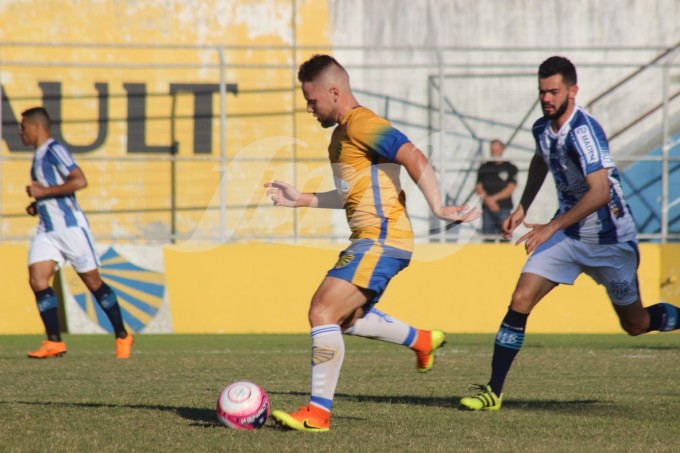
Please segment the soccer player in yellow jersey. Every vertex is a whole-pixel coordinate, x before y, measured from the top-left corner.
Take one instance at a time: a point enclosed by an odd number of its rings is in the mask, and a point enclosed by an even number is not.
[[[424,154],[386,120],[360,105],[352,93],[347,72],[332,56],[317,54],[300,66],[298,75],[309,113],[313,113],[324,128],[335,127],[328,150],[336,188],[332,191],[320,193],[302,193],[282,180],[266,183],[267,192],[275,206],[345,209],[351,232],[351,245],[341,253],[336,265],[329,271],[312,298],[309,313],[312,342],[312,386],[310,403],[293,414],[278,410],[272,412],[272,417],[282,426],[302,431],[329,431],[332,401],[344,356],[343,333],[405,345],[416,351],[418,370],[425,373],[433,367],[435,350],[444,343],[444,332],[437,330],[429,331],[416,329],[374,308],[391,278],[409,264],[413,248],[413,231],[406,211],[405,196],[401,188],[399,175],[402,165],[422,192],[434,215],[453,224],[480,218],[481,209],[468,209],[464,206],[443,206],[439,183]]]

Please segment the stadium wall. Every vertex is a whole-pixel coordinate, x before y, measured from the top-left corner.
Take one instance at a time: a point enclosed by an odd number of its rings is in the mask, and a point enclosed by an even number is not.
[[[128,324],[134,323],[133,330],[144,332],[205,333],[302,333],[308,331],[307,308],[312,295],[327,270],[335,261],[340,248],[337,244],[309,246],[257,243],[245,243],[206,248],[170,246],[153,251],[148,248],[107,249],[103,256],[104,279],[118,291]],[[441,328],[449,332],[463,332],[494,333],[504,313],[525,259],[523,248],[507,244],[423,244],[418,246],[410,267],[393,280],[380,303],[380,308],[415,325],[426,328]],[[603,289],[586,276],[580,276],[574,286],[559,286],[536,308],[531,318],[530,331],[546,333],[617,333],[621,330]],[[27,247],[2,245],[0,249],[4,270],[0,275],[0,283],[4,289],[0,313],[0,334],[42,333],[42,327],[29,286],[26,265]],[[640,244],[642,260],[639,272],[643,300],[648,306],[661,299],[680,304],[680,245]],[[83,298],[83,303],[66,305],[67,324],[71,332],[106,332],[104,328],[96,327],[98,317]],[[73,275],[62,279],[63,298],[80,297]],[[159,277],[151,265],[140,262],[154,253],[162,257],[163,276]],[[89,315],[95,328],[83,325]],[[152,289],[162,287],[162,294],[153,294]]]

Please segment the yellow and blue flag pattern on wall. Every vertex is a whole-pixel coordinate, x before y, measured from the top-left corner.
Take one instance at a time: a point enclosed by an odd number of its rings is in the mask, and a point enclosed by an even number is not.
[[[100,273],[103,280],[116,292],[126,329],[133,332],[140,332],[148,325],[157,313],[163,302],[165,290],[164,278],[163,274],[145,269],[131,262],[121,255],[113,248],[109,248],[101,257]],[[68,266],[64,270],[67,284],[76,304],[86,315],[93,322],[108,332],[112,332],[112,327],[105,313],[96,301],[93,295],[82,282],[72,267]]]

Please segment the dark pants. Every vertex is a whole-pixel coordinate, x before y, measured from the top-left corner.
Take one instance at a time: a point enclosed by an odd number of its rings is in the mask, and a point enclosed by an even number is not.
[[[483,210],[482,223],[482,231],[483,235],[501,235],[503,221],[511,214],[511,208],[501,208],[498,212],[493,212],[487,209]],[[496,240],[490,237],[487,242],[493,242]]]

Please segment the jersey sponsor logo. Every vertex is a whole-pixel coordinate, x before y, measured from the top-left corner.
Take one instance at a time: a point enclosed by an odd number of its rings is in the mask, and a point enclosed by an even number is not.
[[[312,346],[312,366],[327,362],[333,359],[335,355],[335,351],[334,350],[322,348],[317,346]]]
[[[335,269],[339,269],[349,264],[354,258],[354,254],[350,252],[342,253],[335,265]]]
[[[596,163],[598,160],[598,155],[594,141],[592,136],[587,126],[584,125],[579,127],[574,130],[575,137],[586,160],[588,164]]]

